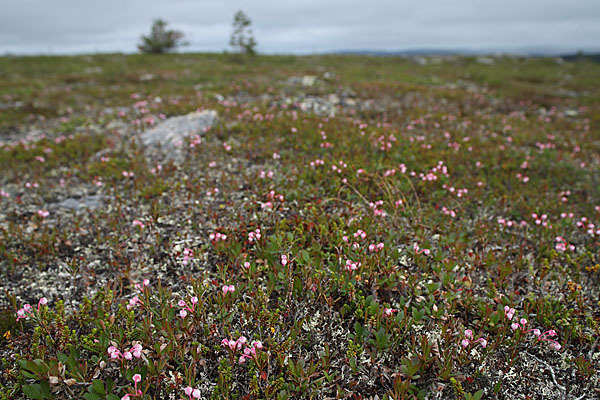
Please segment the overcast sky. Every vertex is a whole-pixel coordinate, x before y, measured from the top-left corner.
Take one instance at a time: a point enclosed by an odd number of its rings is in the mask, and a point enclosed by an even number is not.
[[[184,51],[222,51],[227,49],[232,20],[236,10],[243,9],[251,19],[260,53],[295,53],[300,54],[353,49],[386,50],[401,50],[418,48],[505,51],[547,50],[552,51],[600,51],[600,0],[298,0],[101,0],[0,0],[0,53],[27,54],[43,53],[60,54],[107,52],[135,52],[140,36],[149,31],[153,18],[161,17],[169,23],[171,28],[183,31],[190,44]]]

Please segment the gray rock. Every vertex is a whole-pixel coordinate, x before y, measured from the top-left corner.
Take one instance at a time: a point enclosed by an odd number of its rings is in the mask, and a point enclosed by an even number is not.
[[[102,205],[102,197],[99,195],[91,195],[79,199],[73,198],[68,198],[56,203],[50,203],[48,209],[69,209],[74,211],[78,211],[84,208],[92,210],[97,208]]]
[[[216,110],[206,110],[201,112],[193,112],[186,115],[169,118],[152,128],[144,132],[140,135],[140,139],[145,146],[160,146],[172,155],[177,152],[177,149],[186,137],[197,135],[202,135],[210,128],[215,125],[218,119]]]
[[[303,79],[297,76],[291,76],[293,77],[289,77],[286,81],[286,85],[290,86],[294,86],[301,85]]]
[[[300,109],[304,112],[313,113],[318,115],[331,116],[331,117],[335,116],[336,110],[335,105],[327,100],[322,99],[317,97],[307,97],[300,101],[298,105]]]
[[[316,76],[312,75],[305,75],[301,77],[295,76],[290,77],[286,81],[286,85],[289,86],[300,86],[309,87],[313,86],[318,82],[318,78]]]
[[[313,86],[316,82],[317,81],[317,77],[312,75],[306,75],[302,77],[302,86],[308,87]]]

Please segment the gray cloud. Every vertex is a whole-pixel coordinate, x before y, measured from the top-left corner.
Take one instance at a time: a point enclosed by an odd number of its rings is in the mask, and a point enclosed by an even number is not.
[[[190,44],[186,51],[220,51],[226,49],[234,12],[241,8],[252,18],[255,35],[261,52],[309,53],[347,49],[369,49],[390,50],[425,47],[434,48],[489,50],[520,50],[536,47],[552,48],[561,51],[600,50],[597,40],[600,35],[600,0],[419,0],[360,0],[305,0],[301,2],[256,0],[112,0],[96,1],[74,0],[14,0],[4,5],[0,18],[0,52],[24,53],[133,52],[141,35],[148,31],[153,18],[162,17],[174,28],[184,31]]]

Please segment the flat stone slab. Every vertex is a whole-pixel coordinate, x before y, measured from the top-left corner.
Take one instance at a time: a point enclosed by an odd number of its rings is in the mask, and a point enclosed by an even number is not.
[[[193,112],[186,115],[168,118],[159,124],[141,134],[140,139],[145,146],[160,146],[169,152],[172,152],[181,145],[186,137],[197,135],[202,135],[209,129],[216,124],[218,118],[216,110],[205,110],[200,112]]]
[[[93,210],[99,207],[103,204],[103,198],[99,195],[91,195],[80,198],[67,198],[59,202],[55,203],[51,203],[48,208],[53,209],[68,209],[76,211],[80,211],[82,209],[88,209]]]

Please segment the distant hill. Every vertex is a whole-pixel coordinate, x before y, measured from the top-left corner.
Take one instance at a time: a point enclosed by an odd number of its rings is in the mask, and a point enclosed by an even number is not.
[[[430,49],[410,49],[408,50],[393,50],[389,51],[377,50],[343,50],[332,52],[335,54],[360,55],[383,56],[419,56],[452,55],[471,55],[484,54],[487,52],[482,52],[467,50]]]
[[[423,48],[421,49],[393,50],[369,50],[365,49],[359,50],[342,50],[331,52],[334,54],[357,55],[361,55],[380,56],[384,57],[389,56],[433,56],[456,55],[481,55],[508,54],[535,57],[560,57],[566,61],[575,61],[581,59],[585,59],[600,63],[600,53],[566,53],[549,49],[534,49],[530,51],[491,51],[477,50],[455,49],[431,49]]]
[[[589,60],[598,63],[600,63],[600,53],[591,54],[587,54],[575,53],[577,54],[563,55],[559,56],[566,61]]]

